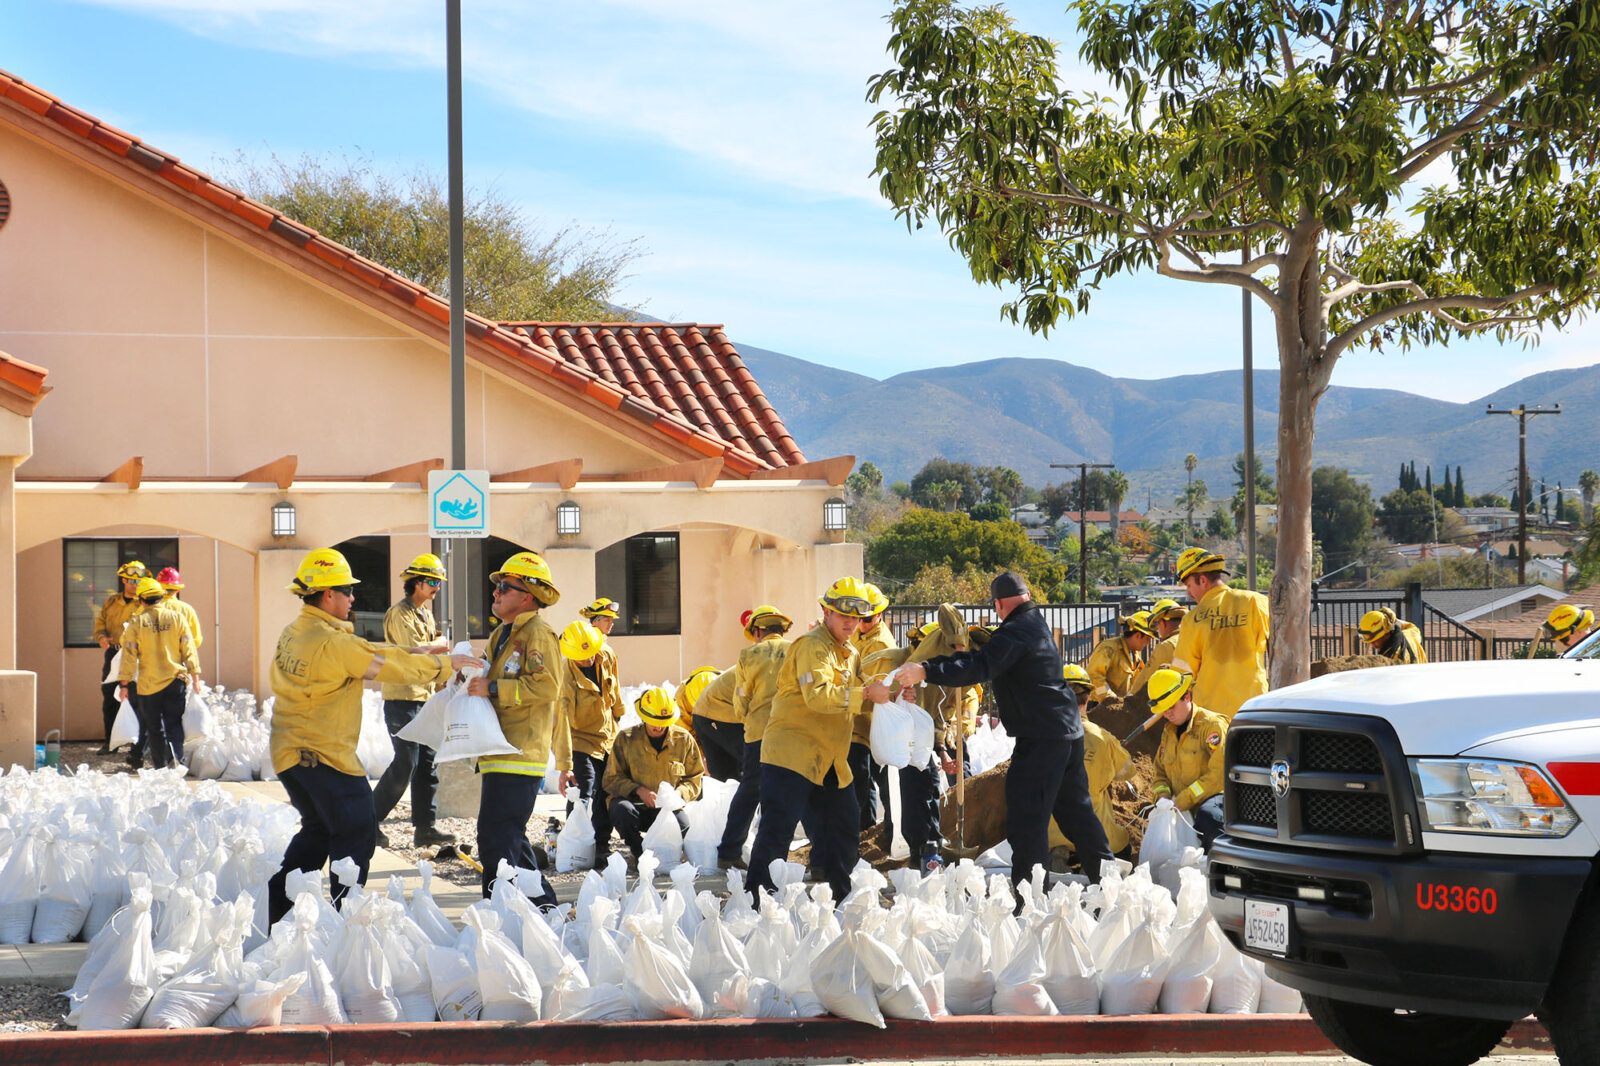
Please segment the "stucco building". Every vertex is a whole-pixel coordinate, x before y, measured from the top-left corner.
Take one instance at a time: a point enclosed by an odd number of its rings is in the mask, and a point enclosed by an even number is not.
[[[93,614],[123,560],[178,566],[207,633],[200,659],[207,679],[265,694],[271,647],[299,604],[284,589],[305,550],[331,544],[345,549],[362,580],[357,621],[370,631],[400,593],[399,569],[428,549],[424,483],[449,454],[448,305],[438,297],[13,76],[0,72],[0,351],[0,482],[0,580],[16,607],[0,601],[0,666],[38,674],[38,731],[61,727],[69,739],[100,736]],[[824,526],[824,512],[853,463],[849,456],[807,462],[719,325],[503,323],[467,321],[467,464],[493,472],[490,541],[462,542],[451,575],[472,587],[471,635],[484,635],[488,570],[516,549],[542,551],[564,596],[549,615],[559,627],[599,593],[623,602],[616,640],[625,682],[681,678],[699,664],[728,665],[744,645],[738,614],[759,601],[811,621],[818,592],[839,575],[861,575],[861,548]],[[294,535],[274,535],[274,517],[286,519],[293,508]],[[578,532],[558,533],[558,507],[565,518]]]

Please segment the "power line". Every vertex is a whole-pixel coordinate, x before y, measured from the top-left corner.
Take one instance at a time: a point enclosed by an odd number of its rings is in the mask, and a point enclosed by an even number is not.
[[[1532,407],[1522,404],[1515,408],[1496,409],[1492,404],[1487,405],[1486,413],[1492,415],[1499,414],[1516,415],[1519,425],[1519,458],[1517,471],[1518,487],[1518,578],[1519,584],[1526,584],[1525,564],[1526,556],[1526,513],[1529,502],[1530,488],[1527,469],[1526,446],[1527,419],[1530,415],[1561,414],[1560,403],[1547,408],[1542,405]]]

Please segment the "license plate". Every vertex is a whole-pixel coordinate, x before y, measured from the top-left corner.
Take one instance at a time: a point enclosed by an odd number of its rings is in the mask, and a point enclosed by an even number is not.
[[[1245,943],[1247,948],[1278,956],[1287,956],[1289,945],[1290,910],[1289,904],[1245,900]]]

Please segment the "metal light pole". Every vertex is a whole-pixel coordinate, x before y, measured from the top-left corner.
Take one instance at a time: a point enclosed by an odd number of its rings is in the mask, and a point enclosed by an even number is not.
[[[1256,558],[1255,449],[1253,407],[1253,348],[1251,292],[1242,290],[1244,443],[1245,453],[1245,531],[1247,588],[1252,592],[1257,590]],[[1248,263],[1250,256],[1249,239],[1246,235],[1241,254],[1241,263]]]
[[[1519,422],[1518,502],[1518,585],[1526,585],[1527,525],[1526,517],[1531,487],[1527,471],[1526,446],[1527,418],[1531,416],[1562,413],[1558,402],[1548,409],[1542,405],[1531,407],[1524,404],[1508,409],[1497,409],[1491,404],[1486,407],[1486,414],[1516,415]]]
[[[447,42],[447,104],[449,211],[451,470],[466,470],[465,392],[464,197],[462,134],[461,0],[446,0]],[[453,641],[468,640],[468,588],[465,571],[466,552],[455,553],[455,538],[445,541],[450,576],[447,619]]]

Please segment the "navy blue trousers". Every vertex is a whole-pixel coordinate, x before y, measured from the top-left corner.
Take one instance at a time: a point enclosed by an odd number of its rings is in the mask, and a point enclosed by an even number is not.
[[[383,705],[385,720],[393,744],[394,758],[374,788],[374,803],[377,820],[381,823],[394,808],[409,784],[411,796],[411,821],[415,827],[433,827],[436,819],[437,774],[433,759],[433,750],[424,745],[401,739],[396,734],[414,719],[424,704],[420,701],[385,700]]]
[[[1102,862],[1112,858],[1105,832],[1092,807],[1083,759],[1084,741],[1081,736],[1073,740],[1024,737],[1017,740],[1005,781],[1007,839],[1013,849],[1012,884],[1027,882],[1035,864],[1048,869],[1048,828],[1052,814],[1065,836],[1076,845],[1080,866],[1092,882],[1099,881]]]
[[[315,871],[331,860],[352,858],[360,869],[360,883],[365,884],[376,841],[377,823],[367,777],[342,773],[324,764],[310,767],[296,764],[278,775],[291,803],[301,817],[301,828],[287,846],[281,868],[268,882],[268,920],[274,924],[292,908],[286,893],[286,880],[289,870]],[[334,877],[331,896],[336,905],[345,895],[346,888]]]
[[[477,828],[479,858],[484,867],[482,878],[482,895],[488,899],[501,860],[505,859],[515,867],[530,870],[538,870],[536,857],[527,835],[527,827],[543,782],[543,776],[494,772],[481,774],[482,787]],[[553,906],[556,902],[554,891],[541,872],[539,876],[543,891],[533,902],[540,906]]]
[[[160,768],[180,764],[184,739],[183,716],[187,695],[187,683],[182,679],[175,679],[167,686],[150,695],[134,695],[134,685],[130,683],[130,701],[135,710],[140,726],[140,738],[134,748],[135,755],[148,752],[153,766]]]
[[[731,800],[723,837],[718,849],[719,860],[731,860],[739,857],[761,798],[762,764],[760,760],[761,745],[759,741],[744,744],[738,788]]]
[[[942,839],[939,820],[939,776],[941,772],[936,763],[931,760],[927,766],[901,768],[898,772],[903,823],[902,832],[909,848],[911,861],[915,863],[939,852]]]
[[[849,891],[849,875],[858,855],[859,817],[854,787],[839,785],[837,773],[831,768],[820,786],[791,769],[763,763],[761,769],[760,804],[762,815],[752,851],[748,884],[754,889],[774,890],[768,867],[774,859],[787,859],[796,826],[805,820],[812,847],[811,864],[821,870],[833,890],[835,901],[842,901]]]
[[[743,724],[735,722],[722,722],[696,714],[693,718],[694,732],[704,756],[707,775],[722,781],[741,781],[744,752]]]
[[[1223,795],[1220,793],[1207,799],[1193,809],[1191,814],[1196,832],[1200,839],[1201,847],[1208,852],[1214,840],[1222,832],[1224,824]]]
[[[879,820],[879,792],[874,771],[881,771],[872,758],[869,745],[852,741],[847,759],[853,778],[853,786],[858,804],[860,829],[864,831],[876,825]],[[887,816],[887,797],[885,796],[885,816]]]

